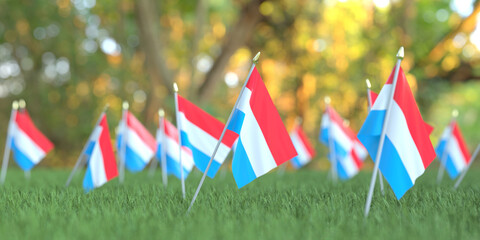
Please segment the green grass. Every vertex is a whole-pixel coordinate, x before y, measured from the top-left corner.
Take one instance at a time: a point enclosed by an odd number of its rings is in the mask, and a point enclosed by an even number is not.
[[[440,187],[435,184],[436,168],[431,168],[401,200],[397,201],[389,188],[385,197],[376,190],[369,218],[365,221],[363,212],[370,176],[370,172],[362,172],[352,180],[334,185],[327,181],[325,172],[308,171],[288,172],[282,176],[273,172],[238,190],[231,175],[219,175],[213,180],[207,180],[191,213],[186,217],[185,212],[200,178],[199,172],[192,174],[187,180],[187,201],[182,200],[179,181],[170,177],[168,189],[163,188],[159,170],[152,180],[146,173],[127,174],[126,183],[122,186],[115,180],[85,195],[81,186],[82,174],[77,175],[69,188],[65,188],[64,184],[69,172],[65,170],[34,169],[30,181],[25,180],[22,172],[12,167],[8,173],[6,185],[0,189],[0,239],[294,239],[480,239],[480,170],[472,170],[457,191],[452,190],[452,181],[445,179]]]

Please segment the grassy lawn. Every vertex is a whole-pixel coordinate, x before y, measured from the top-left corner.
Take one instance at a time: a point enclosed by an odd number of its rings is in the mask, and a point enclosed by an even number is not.
[[[5,186],[0,189],[0,239],[259,239],[446,239],[480,239],[480,170],[472,170],[457,191],[452,190],[453,181],[445,178],[441,186],[435,185],[436,169],[432,167],[401,200],[397,201],[390,188],[384,197],[376,190],[369,219],[364,221],[363,210],[371,172],[366,171],[361,173],[352,180],[334,185],[326,180],[326,172],[306,171],[288,172],[281,176],[275,172],[269,174],[238,190],[230,173],[219,173],[216,178],[207,180],[191,213],[187,217],[185,213],[201,175],[197,171],[186,180],[187,200],[182,200],[179,181],[170,177],[168,189],[162,187],[160,170],[153,178],[148,177],[146,172],[126,175],[126,184],[121,185],[115,180],[85,195],[81,186],[83,173],[77,175],[69,188],[64,187],[69,170],[33,169],[30,181],[25,180],[22,172],[15,168],[10,168]]]

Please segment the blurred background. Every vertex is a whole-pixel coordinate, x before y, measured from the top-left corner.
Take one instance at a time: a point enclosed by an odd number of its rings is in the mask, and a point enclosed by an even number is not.
[[[159,107],[165,107],[169,119],[174,120],[172,82],[178,82],[181,94],[223,121],[227,118],[248,72],[252,58],[258,51],[262,52],[258,68],[287,128],[291,128],[297,115],[304,119],[303,126],[320,154],[312,167],[329,166],[325,158],[326,150],[317,140],[321,116],[324,109],[323,98],[328,95],[339,114],[349,120],[354,131],[359,130],[367,114],[366,77],[372,81],[372,89],[378,93],[394,66],[396,52],[403,45],[406,51],[402,65],[425,120],[436,128],[431,136],[434,146],[451,116],[451,111],[456,107],[460,113],[458,120],[471,152],[480,140],[478,116],[480,112],[480,46],[480,1],[470,0],[271,0],[184,0],[180,1],[150,0],[0,0],[0,148],[3,149],[12,100],[22,98],[27,101],[27,108],[36,124],[56,145],[54,150],[40,165],[65,167],[73,165],[103,106],[108,103],[110,107],[108,115],[112,138],[121,115],[121,103],[125,100],[130,102],[131,110],[154,134],[158,119],[156,113]]]

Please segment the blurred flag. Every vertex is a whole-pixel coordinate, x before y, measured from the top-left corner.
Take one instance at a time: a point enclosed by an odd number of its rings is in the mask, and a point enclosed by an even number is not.
[[[204,172],[207,166],[223,130],[225,125],[221,122],[189,101],[178,95],[178,111],[180,124],[177,124],[180,129],[182,145],[187,147],[192,151],[194,163],[198,169]],[[227,131],[212,162],[211,166],[207,174],[211,178],[213,178],[229,153],[232,146],[237,137],[234,133]]]
[[[378,94],[374,92],[369,89],[368,91],[368,95],[369,94],[372,101],[372,105],[374,104],[376,99],[377,99],[378,95]],[[431,135],[432,131],[433,133],[434,127],[429,124],[425,122],[425,127],[427,131],[428,135]]]
[[[290,136],[291,139],[296,151],[299,154],[290,161],[291,163],[296,169],[300,168],[304,166],[311,161],[311,160],[315,155],[315,151],[312,146],[302,128],[299,123],[296,123],[294,129],[291,131]]]
[[[163,136],[160,127],[157,131],[156,137],[158,146],[156,155],[159,162],[161,162],[161,158],[162,142],[165,144],[164,149],[166,157],[166,170],[167,174],[172,174],[181,180],[181,172],[179,156],[179,148],[178,131],[176,127],[171,123],[167,120],[163,118],[164,120],[163,127],[164,125],[164,134]],[[193,159],[192,152],[188,147],[182,146],[182,162],[184,174],[185,179],[191,171],[194,165]]]
[[[359,172],[367,155],[367,151],[366,150],[349,127],[345,126],[343,119],[332,107],[328,106],[322,118],[321,124],[320,141],[327,146],[329,146],[329,137],[333,142],[337,166],[336,167],[338,175],[343,181],[351,178]],[[332,161],[331,157],[329,155],[329,160]]]
[[[444,131],[438,144],[436,148],[436,153],[441,162],[445,167],[449,175],[452,179],[456,178],[459,174],[465,170],[470,160],[470,155],[464,139],[456,121],[452,121],[447,127]]]
[[[155,138],[147,130],[137,119],[134,115],[127,110],[126,115],[126,122],[124,118],[119,123],[117,135],[117,149],[119,153],[119,157],[125,159],[125,165],[127,169],[133,172],[141,171],[150,161],[157,149]],[[122,144],[125,144],[125,152],[122,152]],[[125,143],[121,142],[125,140]]]
[[[239,98],[237,108],[235,109],[230,123],[228,129],[240,135],[239,136],[232,162],[232,169],[234,177],[238,187],[241,188],[255,179],[263,175],[272,169],[297,156],[297,153],[279,115],[263,82],[256,68],[254,67],[242,94]]]
[[[8,133],[11,140],[11,147],[15,161],[24,171],[30,170],[43,159],[48,152],[53,149],[54,145],[37,129],[30,117],[26,109],[16,111],[15,119],[10,123],[11,125],[10,132]]]
[[[118,176],[117,166],[114,155],[111,143],[107,120],[104,114],[99,123],[94,130],[89,141],[89,146],[86,151],[88,163],[87,170],[83,182],[83,187],[87,192],[93,189],[101,186],[112,179]]]
[[[436,156],[432,145],[430,141],[428,131],[419,111],[412,93],[409,87],[403,70],[400,67],[392,105],[390,118],[388,123],[384,122],[389,96],[391,94],[394,71],[392,73],[378,96],[359,133],[358,137],[368,151],[374,161],[376,156],[383,124],[387,124],[385,140],[381,155],[379,168],[382,173],[392,188],[397,198],[400,199],[405,193],[409,189],[414,185],[416,179],[423,174],[425,170]]]

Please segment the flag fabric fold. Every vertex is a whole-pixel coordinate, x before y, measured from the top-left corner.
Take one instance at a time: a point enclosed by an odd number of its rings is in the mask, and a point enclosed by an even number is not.
[[[26,109],[16,111],[15,118],[12,123],[9,134],[11,141],[11,147],[13,154],[13,158],[22,170],[26,171],[30,170],[44,158],[48,152],[52,150],[54,146],[36,127],[30,117]]]
[[[238,134],[239,136],[232,162],[232,173],[239,189],[255,179],[265,174],[274,168],[295,157],[297,153],[276,108],[260,75],[255,67],[254,67],[242,94],[239,98],[237,108],[235,109],[230,123],[228,129]]]
[[[330,106],[328,106],[322,118],[320,135],[319,137],[320,141],[328,147],[329,145],[329,137],[333,142],[336,161],[336,167],[339,178],[343,180],[348,180],[357,174],[361,168],[365,159],[368,154],[366,150],[357,138],[354,132],[349,127],[345,126],[343,118]],[[329,159],[332,163],[331,157],[329,153]]]
[[[414,185],[416,179],[422,175],[435,157],[435,152],[429,138],[429,133],[420,113],[403,71],[400,67],[396,86],[390,111],[391,111],[388,123],[384,121],[391,92],[394,75],[394,70],[379,94],[368,115],[358,135],[359,140],[363,143],[371,157],[375,161],[383,125],[387,123],[386,134],[384,144],[381,154],[379,168],[385,178],[389,182],[398,200]]]
[[[156,135],[157,141],[157,150],[156,157],[161,164],[162,152],[162,147],[164,147],[165,154],[166,158],[166,170],[167,174],[172,174],[181,180],[181,169],[179,157],[179,148],[178,131],[176,127],[171,123],[167,120],[165,118],[163,124],[164,128],[163,135],[161,129],[159,128]],[[181,153],[184,176],[185,179],[191,171],[194,165],[193,157],[192,152],[188,147],[182,146],[182,155]],[[163,142],[165,146],[161,146]]]
[[[444,164],[445,168],[452,179],[456,178],[459,174],[465,170],[470,160],[470,154],[462,134],[460,130],[456,121],[452,121],[447,127],[442,134],[441,138],[435,150],[439,160],[440,160],[441,164]]]
[[[298,154],[299,155],[295,157],[290,161],[293,166],[293,167],[297,169],[302,167],[309,163],[315,155],[316,153],[307,137],[302,128],[300,124],[296,124],[294,128],[290,133],[290,137],[295,148]]]
[[[181,144],[191,150],[195,165],[200,171],[205,172],[207,166],[223,130],[225,126],[224,124],[206,112],[179,95],[178,95],[178,118],[180,123],[176,126],[180,128],[181,138]],[[229,153],[232,146],[237,137],[234,133],[227,131],[218,149],[207,174],[210,178],[214,178],[221,165]]]
[[[157,149],[157,145],[155,139],[133,114],[128,111],[126,113],[126,120],[123,118],[119,124],[117,138],[117,148],[120,158],[125,159],[125,166],[129,171],[136,172],[143,170],[154,155]],[[122,153],[122,144],[125,144],[125,153]],[[121,142],[125,140],[125,143]]]
[[[83,182],[83,188],[87,192],[103,185],[107,182],[118,176],[117,166],[111,142],[109,130],[106,116],[104,115],[99,123],[95,128],[88,143],[89,145],[86,153],[88,161],[87,168]]]

